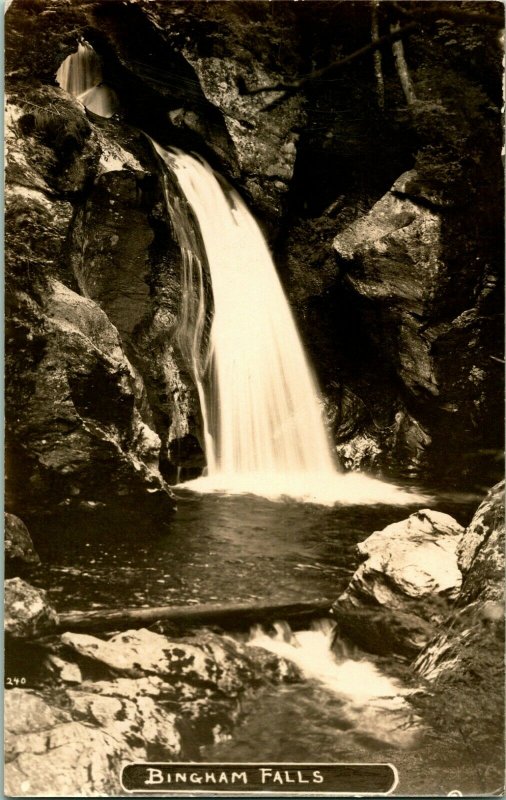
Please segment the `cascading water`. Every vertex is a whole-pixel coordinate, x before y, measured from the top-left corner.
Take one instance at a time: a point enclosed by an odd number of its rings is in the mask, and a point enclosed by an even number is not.
[[[294,632],[286,622],[275,623],[273,632],[269,634],[259,625],[252,630],[248,644],[253,647],[261,647],[296,664],[305,678],[318,684],[341,700],[340,718],[353,733],[372,738],[376,741],[401,747],[411,747],[416,741],[421,729],[420,721],[405,698],[413,691],[406,688],[397,680],[382,673],[372,661],[349,649],[343,641],[337,640],[333,642],[336,626],[329,618],[314,623],[311,629]]]
[[[80,42],[76,52],[68,56],[61,64],[56,75],[56,80],[60,87],[78,99],[88,110],[97,115],[109,119],[118,110],[119,104],[116,94],[113,89],[103,83],[102,66],[100,58],[92,47],[86,42]]]
[[[208,475],[185,484],[195,490],[252,493],[274,498],[285,495],[319,503],[411,503],[421,499],[394,486],[357,474],[340,474],[334,462],[322,419],[320,399],[291,313],[264,237],[241,198],[204,160],[171,148],[169,152],[152,142],[168,171],[165,175],[165,194],[168,208],[183,257],[183,286],[179,342],[198,388],[203,418]],[[210,326],[204,276],[207,268],[210,277],[214,307]]]

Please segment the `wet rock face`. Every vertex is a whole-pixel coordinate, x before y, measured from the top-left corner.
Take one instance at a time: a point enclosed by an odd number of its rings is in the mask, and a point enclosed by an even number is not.
[[[355,572],[347,588],[334,605],[333,611],[341,631],[367,650],[382,654],[394,652],[411,658],[423,648],[434,634],[435,622],[447,601],[456,597],[460,589],[462,579],[457,560],[457,552],[464,530],[451,516],[425,509],[414,513],[406,520],[387,526],[384,530],[376,532],[357,546],[360,556],[365,559]]]
[[[115,498],[127,498],[129,503],[147,494],[147,499],[169,510],[171,506],[170,495],[147,451],[157,446],[153,432],[148,433],[137,409],[133,371],[123,352],[117,332],[101,309],[92,301],[80,296],[57,281],[50,281],[46,289],[45,308],[34,307],[34,322],[21,333],[33,365],[30,373],[23,372],[11,387],[9,439],[11,503],[24,504],[31,509],[48,505],[84,503],[92,507],[98,503],[113,503]],[[101,468],[108,473],[107,483]],[[15,356],[19,369],[19,352]],[[37,324],[37,340],[33,334]]]
[[[229,638],[206,632],[180,640],[172,640],[147,630],[131,630],[106,640],[81,634],[66,633],[55,646],[58,652],[65,652],[65,659],[50,652],[49,658],[53,667],[51,692],[14,689],[6,694],[6,787],[14,795],[30,795],[42,793],[42,782],[64,795],[118,794],[120,768],[128,761],[193,760],[198,757],[199,746],[228,736],[240,713],[240,697],[263,685],[298,680],[297,667],[260,648],[242,645]]]
[[[57,614],[47,601],[46,592],[31,586],[20,578],[12,578],[5,581],[4,598],[5,604],[4,615],[4,624],[6,633],[16,639],[27,639],[34,638],[44,635],[47,631],[51,631],[57,619]]]
[[[456,599],[455,608],[438,633],[426,646],[415,662],[415,668],[422,676],[431,681],[447,675],[454,676],[459,680],[465,679],[467,670],[479,662],[483,654],[489,651],[491,668],[497,661],[499,673],[503,667],[504,611],[504,481],[494,486],[476,512],[461,540],[458,550],[459,566],[463,574],[462,587]]]
[[[5,513],[4,529],[5,547],[4,553],[5,557],[5,572],[7,578],[14,577],[24,571],[27,567],[34,566],[40,563],[40,559],[35,549],[28,529],[21,519],[12,514]]]
[[[160,245],[157,236],[167,241],[167,223],[158,209],[159,221],[155,219],[161,196],[145,139],[118,129],[112,140],[108,123],[98,127],[87,120],[82,107],[58,88],[30,88],[25,95],[17,89],[8,107],[7,146],[8,152],[6,293],[9,320],[7,324],[8,429],[9,504],[27,511],[75,503],[92,508],[98,504],[137,503],[142,496],[160,514],[170,510],[172,501],[158,467],[162,446],[156,427],[165,439],[194,434],[187,417],[196,414],[192,391],[173,354],[171,342],[178,301],[177,259],[172,261],[172,295],[162,291],[152,303],[152,283],[166,287],[159,275],[173,249]],[[82,193],[89,190],[89,198],[82,206]],[[59,139],[64,131],[67,145]]]

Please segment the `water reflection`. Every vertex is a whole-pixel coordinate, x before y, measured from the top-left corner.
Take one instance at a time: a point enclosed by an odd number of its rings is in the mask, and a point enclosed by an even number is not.
[[[345,506],[330,508],[291,502],[274,503],[255,497],[226,497],[186,494],[178,499],[178,511],[163,523],[142,514],[69,512],[56,515],[49,520],[34,519],[27,521],[44,564],[30,579],[47,589],[58,610],[100,607],[138,606],[229,601],[246,602],[251,599],[298,600],[337,596],[345,587],[357,563],[355,545],[373,531],[404,518],[415,509],[381,506]],[[452,514],[465,525],[474,505],[447,499],[431,506]]]

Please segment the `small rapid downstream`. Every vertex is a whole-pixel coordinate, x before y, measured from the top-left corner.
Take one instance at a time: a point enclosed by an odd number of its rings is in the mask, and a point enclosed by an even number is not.
[[[307,600],[325,597],[335,598],[344,590],[357,564],[355,546],[374,530],[405,517],[412,509],[388,506],[337,506],[332,508],[288,501],[274,503],[258,497],[183,493],[178,497],[178,509],[169,523],[142,515],[101,515],[82,512],[51,519],[53,537],[47,537],[45,524],[31,526],[43,563],[31,580],[48,590],[50,600],[60,612],[83,609],[204,603]],[[413,791],[432,790],[434,778],[425,774],[422,749],[417,742],[422,733],[409,699],[410,686],[396,658],[376,658],[334,638],[333,622],[322,621],[309,630],[293,631],[281,620],[273,627],[236,635],[253,648],[261,647],[293,661],[302,672],[302,681],[264,689],[241,700],[241,720],[232,733],[201,749],[197,757],[203,761],[280,762],[388,761],[401,768]],[[477,503],[474,496],[444,495],[431,505],[466,523]]]

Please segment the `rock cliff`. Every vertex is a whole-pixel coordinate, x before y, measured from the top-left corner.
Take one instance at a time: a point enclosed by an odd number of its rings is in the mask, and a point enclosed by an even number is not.
[[[249,94],[249,90],[293,79],[338,60],[370,40],[370,9],[365,3],[188,3],[79,1],[63,4],[50,0],[14,0],[6,15],[7,162],[6,233],[8,498],[11,510],[82,504],[89,506],[146,498],[163,512],[172,505],[168,483],[199,473],[204,464],[198,398],[176,340],[180,291],[180,257],[164,208],[159,166],[146,137],[201,153],[242,192],[268,234],[322,386],[333,435],[344,466],[422,475],[457,473],[471,477],[497,471],[493,453],[501,446],[502,210],[500,151],[500,56],[496,25],[432,18],[406,41],[406,58],[415,89],[415,101],[406,102],[389,48],[383,52],[385,103],[379,105],[371,60],[359,59],[326,80],[309,82],[302,91]],[[83,39],[90,44],[99,58],[104,81],[117,97],[117,110],[108,120],[97,116],[56,85],[55,72]],[[399,11],[386,2],[381,23],[385,30]]]

